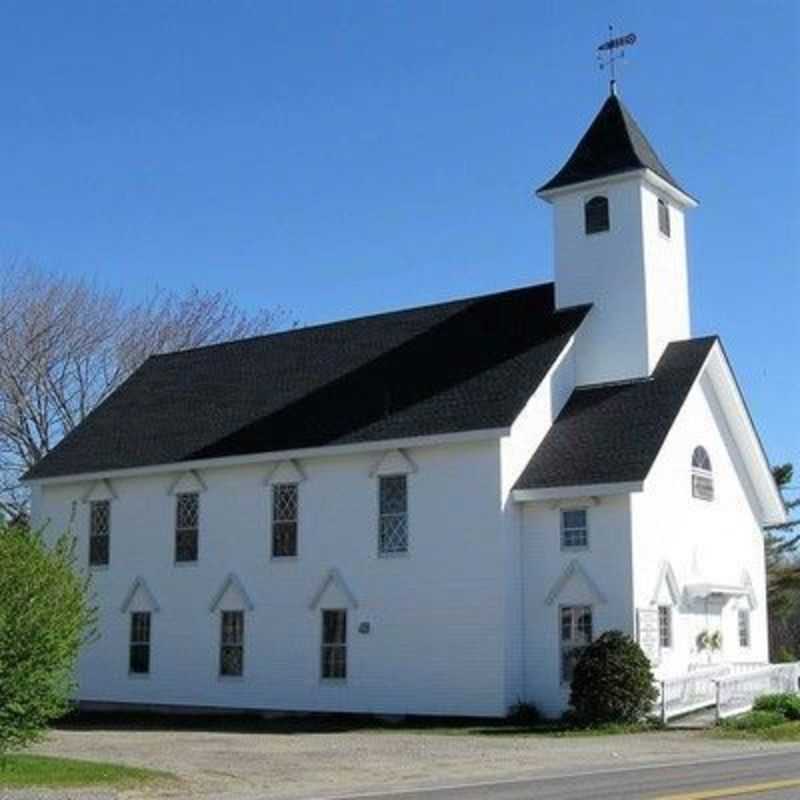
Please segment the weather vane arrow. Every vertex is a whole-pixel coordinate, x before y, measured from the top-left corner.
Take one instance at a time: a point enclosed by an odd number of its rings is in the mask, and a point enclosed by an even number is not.
[[[625,52],[625,48],[634,45],[637,40],[636,34],[630,33],[622,36],[614,37],[613,26],[609,25],[609,39],[598,46],[597,53],[600,69],[610,69],[611,76],[610,81],[610,94],[616,95],[616,72],[615,65],[618,60],[624,60]]]

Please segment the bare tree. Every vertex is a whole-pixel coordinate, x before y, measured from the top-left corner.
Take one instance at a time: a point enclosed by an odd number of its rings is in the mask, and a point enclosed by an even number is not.
[[[205,292],[193,287],[182,294],[155,289],[144,301],[130,302],[122,292],[104,288],[93,281],[50,273],[28,263],[13,263],[0,269],[0,513],[14,517],[25,511],[26,494],[19,486],[19,476],[52,448],[151,354],[179,350],[272,331],[286,324],[288,316],[280,309],[263,309],[252,314],[240,308],[226,292]]]

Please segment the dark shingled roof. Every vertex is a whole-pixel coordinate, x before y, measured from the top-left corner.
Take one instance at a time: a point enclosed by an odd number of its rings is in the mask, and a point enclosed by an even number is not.
[[[152,357],[24,477],[35,479],[218,457],[504,427],[511,424],[586,315],[588,306],[555,311],[552,283],[490,295],[312,327]]]
[[[659,158],[632,116],[616,95],[611,95],[607,99],[567,162],[551,180],[537,190],[541,192],[604,177],[644,168],[649,169],[680,190],[679,185]]]
[[[665,350],[651,378],[576,388],[517,482],[515,489],[537,489],[581,485],[641,481],[645,479],[704,362],[717,338],[707,337],[671,343]]]

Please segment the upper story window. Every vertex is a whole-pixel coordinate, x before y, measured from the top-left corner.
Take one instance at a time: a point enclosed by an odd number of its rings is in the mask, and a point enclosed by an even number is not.
[[[150,612],[132,612],[131,619],[129,654],[129,673],[148,675],[150,671],[150,640],[151,618]]]
[[[379,555],[403,554],[408,552],[407,475],[379,476]]]
[[[586,509],[561,510],[561,545],[562,549],[584,549],[588,547],[588,517]]]
[[[237,610],[221,612],[220,666],[220,676],[243,676],[244,636],[244,611]]]
[[[99,500],[90,502],[89,566],[103,566],[109,564],[110,556],[110,531],[111,521],[109,500]]]
[[[695,448],[692,457],[692,495],[696,498],[708,501],[714,500],[714,487],[711,461],[706,450],[701,445]]]
[[[658,219],[659,229],[661,233],[668,237],[671,235],[670,214],[670,210],[668,205],[666,202],[659,198],[657,202],[658,206]]]
[[[272,554],[273,558],[297,556],[298,514],[298,486],[294,483],[272,484]]]
[[[585,203],[584,211],[585,213],[585,234],[591,234],[608,231],[610,227],[609,203],[607,198],[603,196],[594,196]]]
[[[199,498],[198,493],[182,493],[176,495],[175,542],[175,561],[179,563],[197,561],[198,557]]]
[[[658,606],[658,612],[659,634],[659,642],[661,648],[672,648],[672,608],[669,606]]]
[[[575,666],[586,647],[591,643],[593,634],[592,608],[588,606],[566,606],[561,608],[560,614],[561,662],[561,679],[563,683],[571,682]]]

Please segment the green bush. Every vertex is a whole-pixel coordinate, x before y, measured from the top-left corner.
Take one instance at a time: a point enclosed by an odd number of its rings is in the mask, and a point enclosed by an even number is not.
[[[571,690],[570,702],[578,719],[585,723],[638,723],[651,712],[658,693],[654,685],[654,678],[649,660],[636,642],[619,631],[608,631],[586,648],[575,667]]]
[[[746,731],[759,731],[785,724],[786,720],[784,716],[779,712],[772,710],[754,710],[743,715],[722,721],[723,728]]]
[[[795,655],[795,652],[791,648],[784,646],[778,650],[774,660],[777,663],[792,663],[798,660]]]
[[[87,582],[74,569],[74,540],[65,535],[49,548],[40,535],[20,525],[0,525],[0,762],[9,750],[21,748],[40,737],[49,721],[66,713],[73,686],[73,673],[78,651],[93,623],[94,611],[89,607]]]
[[[787,720],[794,721],[800,721],[800,696],[793,694],[771,694],[758,697],[754,704],[754,711],[765,711],[777,713]]]

